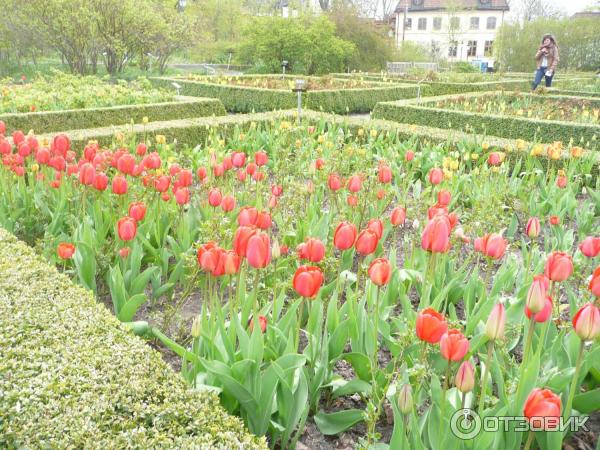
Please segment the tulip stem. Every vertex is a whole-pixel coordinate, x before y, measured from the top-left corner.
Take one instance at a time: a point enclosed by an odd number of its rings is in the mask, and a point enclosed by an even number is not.
[[[526,443],[524,447],[524,450],[529,450],[533,441],[534,435],[533,431],[529,431],[528,437]]]
[[[528,359],[528,356],[532,342],[532,339],[535,327],[535,314],[532,314],[531,317],[527,333],[526,341],[524,347],[523,352],[522,367],[525,367]]]
[[[378,333],[379,311],[379,296],[381,288],[377,285],[375,302],[374,309],[374,332],[373,330],[374,338],[374,351],[372,365],[372,370],[374,374],[379,365],[378,362]]]
[[[572,405],[575,392],[583,358],[584,348],[585,342],[581,339],[580,347],[576,364],[575,372],[573,377],[569,391],[569,394],[566,406],[564,410],[564,414],[563,419],[566,420],[570,418],[571,414]]]
[[[479,415],[482,416],[485,404],[485,399],[487,383],[487,379],[489,375],[492,356],[493,353],[494,341],[490,340],[487,346],[487,357],[485,365],[485,370],[482,374],[481,381],[481,389],[478,410]]]

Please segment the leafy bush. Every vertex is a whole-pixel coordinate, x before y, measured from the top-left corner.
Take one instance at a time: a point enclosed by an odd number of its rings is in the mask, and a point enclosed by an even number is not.
[[[468,62],[463,61],[459,61],[455,63],[452,66],[453,71],[460,73],[474,73],[481,72],[474,65]]]
[[[74,284],[26,246],[4,230],[0,230],[0,351],[2,358],[0,373],[0,448],[266,448],[264,441],[248,434],[240,420],[226,414],[214,393],[189,391],[182,379],[178,378],[162,359],[160,354],[132,334],[88,292]]]

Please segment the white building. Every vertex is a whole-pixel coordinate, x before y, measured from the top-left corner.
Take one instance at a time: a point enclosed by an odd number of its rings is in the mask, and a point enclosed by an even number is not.
[[[281,14],[283,18],[292,17],[296,17],[302,12],[307,12],[315,14],[318,14],[322,12],[320,5],[319,0],[280,0],[277,5],[280,10],[281,8]]]
[[[441,58],[451,61],[469,61],[475,59],[481,59],[493,64],[493,48],[497,32],[509,8],[506,0],[400,0],[394,12],[395,18],[395,34],[398,47],[402,45],[403,41],[411,41],[423,45],[430,53],[433,60]]]

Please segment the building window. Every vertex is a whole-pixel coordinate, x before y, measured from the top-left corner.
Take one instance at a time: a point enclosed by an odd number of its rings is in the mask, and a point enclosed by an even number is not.
[[[460,18],[458,17],[451,17],[450,20],[450,28],[453,30],[459,30],[460,28]]]
[[[456,57],[457,55],[457,50],[458,46],[456,41],[451,41],[448,48],[448,56],[451,57]]]
[[[487,28],[488,30],[492,30],[496,28],[496,17],[488,17],[487,20]]]
[[[427,26],[427,19],[425,18],[419,18],[418,21],[418,30],[426,30]]]
[[[407,30],[411,30],[412,28],[412,18],[408,18],[406,19],[405,28]]]
[[[471,17],[470,20],[470,29],[473,30],[478,30],[479,28],[479,17]]]
[[[442,22],[442,18],[440,17],[434,17],[433,20],[433,29],[436,30],[441,30]]]
[[[484,50],[484,56],[492,56],[493,50],[493,41],[491,40],[487,40],[485,41]]]
[[[468,48],[467,52],[467,56],[470,57],[475,57],[477,53],[477,41],[475,40],[469,40],[468,43],[467,48]]]

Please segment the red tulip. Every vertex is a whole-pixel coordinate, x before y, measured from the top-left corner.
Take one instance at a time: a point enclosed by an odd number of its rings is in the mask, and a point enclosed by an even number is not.
[[[227,275],[232,275],[238,273],[241,262],[241,258],[238,254],[233,251],[226,251],[220,256],[222,256],[224,272]]]
[[[62,242],[64,243],[60,243],[57,247],[57,253],[58,257],[64,260],[71,259],[73,256],[75,252],[75,248],[74,244]]]
[[[94,178],[94,182],[93,185],[95,189],[99,191],[103,191],[107,189],[108,184],[109,180],[107,175],[103,172],[98,172]]]
[[[265,211],[261,211],[257,213],[256,221],[255,225],[259,228],[265,230],[271,227],[272,223],[271,215],[267,212]]]
[[[315,162],[315,167],[317,170],[321,170],[325,165],[325,161],[321,158],[318,158]]]
[[[550,224],[554,226],[556,226],[560,224],[560,218],[557,216],[551,216],[549,219]]]
[[[597,306],[591,303],[587,303],[577,311],[572,321],[575,332],[582,341],[590,341],[595,339],[600,333],[600,311]]]
[[[129,241],[134,239],[137,231],[137,226],[136,221],[132,218],[127,216],[120,219],[117,224],[118,234],[119,238],[124,241]]]
[[[335,174],[331,174],[328,179],[328,186],[332,191],[336,191],[342,188],[342,181],[340,177],[339,176]]]
[[[256,165],[260,167],[266,165],[268,162],[268,158],[267,154],[263,151],[259,151],[255,153],[254,157]]]
[[[236,174],[237,178],[240,182],[244,182],[245,181],[247,177],[247,173],[241,169],[239,170],[238,170]]]
[[[145,168],[151,170],[160,168],[161,164],[162,164],[161,159],[158,153],[154,152],[151,153],[147,155],[146,155],[142,161],[143,164]]]
[[[213,175],[216,177],[220,177],[224,175],[225,169],[223,165],[222,164],[218,164],[213,166]]]
[[[147,152],[147,148],[146,144],[142,143],[139,143],[136,148],[136,154],[139,156],[144,156]]]
[[[264,315],[259,315],[258,318],[259,325],[262,333],[264,334],[266,332],[267,326],[267,319]],[[254,319],[250,318],[248,326],[250,333],[252,333],[254,328]]]
[[[314,263],[318,263],[324,258],[325,252],[325,247],[323,243],[319,239],[313,238],[307,238],[305,242],[298,245],[297,249],[298,255],[301,260],[305,259],[310,261]]]
[[[349,178],[347,186],[348,186],[348,190],[355,193],[361,191],[362,181],[359,175],[354,175]]]
[[[86,185],[93,185],[96,173],[96,169],[94,167],[91,163],[85,163],[81,165],[79,172],[79,180],[81,184]]]
[[[315,266],[300,266],[295,273],[293,280],[293,286],[297,293],[303,297],[308,298],[314,298],[318,293],[323,281],[323,274],[320,268]]]
[[[222,195],[219,189],[218,188],[214,188],[209,191],[208,196],[208,201],[211,207],[216,207],[220,206],[222,199]]]
[[[22,157],[24,158],[30,155],[31,151],[31,149],[29,145],[25,143],[22,143],[22,144],[18,146],[18,154]]]
[[[183,187],[176,190],[175,195],[175,199],[177,204],[179,205],[183,205],[189,203],[190,199],[190,192],[188,188],[187,187]]]
[[[265,233],[257,232],[249,238],[246,250],[246,255],[249,265],[255,268],[264,268],[270,263],[271,257],[270,241],[269,236]]]
[[[213,242],[209,242],[199,247],[197,253],[197,260],[199,264],[203,271],[208,272],[212,274],[217,268],[219,264],[220,255],[223,250],[219,247]]]
[[[353,246],[357,236],[357,231],[355,225],[349,222],[341,222],[337,227],[334,233],[334,246],[339,250],[347,250]]]
[[[233,167],[232,157],[225,157],[223,160],[222,166],[225,171],[231,170]]]
[[[128,211],[130,217],[139,222],[140,221],[144,219],[146,212],[146,205],[142,202],[135,202],[130,204]]]
[[[203,180],[207,177],[207,169],[204,167],[199,167],[197,170],[197,174],[198,178],[202,181]]]
[[[553,252],[547,259],[545,267],[545,273],[546,277],[555,282],[561,282],[566,280],[573,273],[573,264],[571,256],[562,252]]]
[[[461,361],[466,354],[469,348],[469,342],[463,334],[458,329],[450,329],[440,338],[440,351],[442,356],[449,361]]]
[[[5,139],[1,137],[0,138],[0,154],[5,155],[11,154],[12,152],[12,145]]]
[[[166,192],[169,188],[171,181],[170,177],[166,175],[162,175],[160,176],[154,180],[154,186],[156,190],[157,191],[161,193],[166,193]]]
[[[539,323],[545,322],[551,317],[552,311],[552,299],[550,296],[546,296],[543,301],[543,306],[541,310],[535,313],[530,309],[528,305],[526,305],[525,310],[526,315],[528,319],[531,319],[531,316],[534,315],[534,320]]]
[[[423,341],[433,344],[438,343],[443,335],[447,332],[447,325],[446,318],[439,312],[432,308],[426,308],[418,313],[416,320],[416,333],[418,338]]]
[[[257,165],[254,163],[250,162],[246,167],[246,172],[247,174],[252,176],[257,170]]]
[[[358,198],[356,195],[348,195],[347,200],[347,202],[348,206],[352,207],[356,207],[358,204],[359,199]]]
[[[502,162],[500,154],[496,152],[493,152],[489,154],[487,162],[489,165],[494,166],[498,165]]]
[[[123,195],[127,193],[128,186],[127,181],[125,177],[121,175],[117,175],[113,178],[112,187],[112,192],[118,195]]]
[[[70,149],[70,144],[71,146],[70,139],[64,134],[60,134],[55,136],[53,140],[52,147],[57,153],[65,157],[67,153]],[[17,145],[17,141],[14,141]]]
[[[278,197],[282,195],[283,193],[283,187],[280,185],[275,185],[275,184],[271,186],[271,191],[274,196]]]
[[[433,185],[438,185],[442,182],[443,178],[443,173],[442,169],[438,168],[432,168],[429,173],[428,176],[429,182]]]
[[[4,135],[6,132],[6,127],[5,123],[1,120],[0,121],[0,135]]]
[[[128,247],[124,247],[120,249],[119,250],[119,256],[124,259],[128,257],[130,253],[130,248]]]
[[[405,160],[408,162],[412,161],[414,159],[415,155],[414,151],[410,150],[408,150],[405,155]]]
[[[17,146],[18,146],[25,140],[25,136],[24,134],[21,130],[17,130],[13,132],[12,136],[14,145]]]
[[[239,210],[237,221],[240,226],[255,225],[258,217],[258,212],[256,208],[252,207],[244,207]]]
[[[565,188],[567,184],[567,177],[565,176],[558,176],[556,180],[556,185],[561,189]]]
[[[469,361],[464,361],[460,366],[456,374],[455,379],[455,384],[458,390],[463,393],[467,393],[472,391],[475,384],[474,369],[472,365]]]
[[[368,223],[366,228],[372,231],[374,231],[378,239],[381,239],[383,235],[383,222],[379,219],[371,219]]]
[[[440,190],[438,193],[438,205],[443,206],[447,206],[450,204],[451,200],[451,194],[449,191],[445,190]]]
[[[221,204],[221,208],[222,208],[224,212],[228,212],[232,211],[235,207],[236,201],[235,203],[235,198],[231,195],[227,195],[222,198]]]
[[[498,259],[502,258],[505,252],[507,245],[507,241],[500,234],[496,233],[487,234],[483,237],[481,243],[477,246],[481,246],[481,252],[486,256],[492,259]]]
[[[276,195],[271,195],[267,206],[269,209],[273,209],[277,206],[278,202],[278,197],[274,196]]]
[[[532,239],[537,237],[539,235],[541,228],[539,219],[536,217],[531,217],[528,221],[526,227],[526,233],[528,237]]]
[[[600,254],[600,237],[594,237],[590,236],[585,238],[579,246],[580,251],[588,258],[594,258]]]
[[[379,166],[378,171],[378,179],[380,183],[382,183],[386,184],[391,182],[393,176],[391,168],[388,166],[383,164]]]
[[[393,226],[398,226],[403,225],[406,219],[406,210],[402,207],[397,207],[392,211],[390,220]]]
[[[379,240],[375,231],[369,229],[365,229],[360,232],[356,240],[355,246],[356,250],[360,255],[365,256],[371,254],[376,250]]]
[[[375,285],[380,286],[384,286],[389,282],[391,274],[391,266],[387,259],[383,258],[378,258],[373,260],[368,270],[368,274],[371,280]]]
[[[559,425],[559,420],[561,416],[561,398],[548,389],[534,388],[526,400],[523,411],[524,415],[536,429],[551,430],[555,430]]]
[[[246,257],[248,242],[251,237],[258,232],[254,225],[249,225],[247,226],[240,226],[236,231],[234,238],[233,244],[233,248],[236,253],[242,257]]]
[[[179,172],[178,177],[178,182],[179,186],[184,187],[188,187],[192,185],[193,181],[193,175],[191,170],[187,169],[183,169]]]
[[[124,153],[117,161],[117,169],[121,172],[125,174],[132,175],[136,162],[135,157],[128,153]]]
[[[232,163],[234,167],[239,168],[244,166],[245,165],[246,157],[245,153],[241,152],[234,152],[232,156]]]
[[[451,226],[448,217],[444,215],[436,215],[426,225],[421,237],[421,244],[423,249],[433,253],[446,253],[450,248],[450,240]]]
[[[594,296],[599,297],[600,297],[600,267],[596,268],[593,274],[588,287]]]

